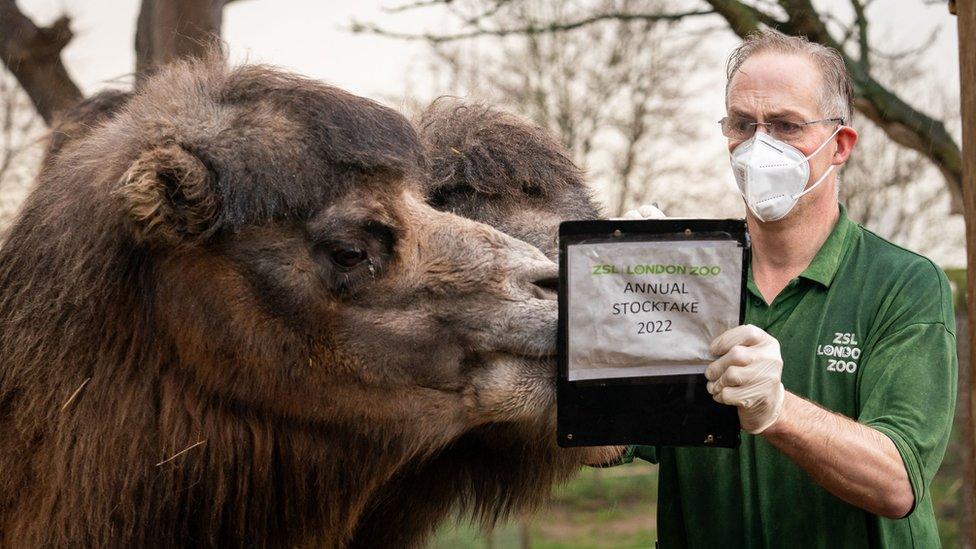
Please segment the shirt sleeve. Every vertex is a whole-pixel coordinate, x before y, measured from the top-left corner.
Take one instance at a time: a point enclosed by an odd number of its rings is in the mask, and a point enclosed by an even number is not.
[[[871,346],[872,350],[859,367],[862,369],[858,393],[860,404],[858,420],[886,435],[892,440],[904,463],[914,493],[916,506],[926,495],[928,487],[942,461],[950,433],[955,408],[958,364],[951,300],[947,282],[934,280],[921,295],[928,303],[917,301],[914,305],[921,308],[939,308],[943,311],[915,316],[927,321],[906,323],[912,317],[903,310],[912,306],[912,300],[905,300],[896,308],[901,322],[891,323]]]

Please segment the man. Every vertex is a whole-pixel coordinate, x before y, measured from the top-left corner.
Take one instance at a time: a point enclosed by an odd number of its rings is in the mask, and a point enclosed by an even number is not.
[[[838,202],[838,171],[850,155],[859,135],[850,126],[853,93],[842,59],[835,50],[768,30],[748,38],[729,58],[726,96],[727,116],[721,123],[728,144],[736,179],[747,206],[747,221],[753,244],[745,324],[720,335],[710,346],[717,359],[707,368],[708,389],[717,402],[736,406],[744,431],[739,449],[629,447],[623,461],[640,457],[660,464],[658,527],[660,547],[934,547],[940,545],[928,486],[942,459],[950,431],[956,392],[957,361],[950,290],[944,274],[929,260],[892,244],[852,222]]]

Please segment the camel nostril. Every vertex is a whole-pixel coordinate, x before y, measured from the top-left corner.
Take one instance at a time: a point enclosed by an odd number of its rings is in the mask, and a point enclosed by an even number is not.
[[[538,299],[556,299],[559,288],[559,280],[558,276],[547,276],[533,281],[533,289]]]

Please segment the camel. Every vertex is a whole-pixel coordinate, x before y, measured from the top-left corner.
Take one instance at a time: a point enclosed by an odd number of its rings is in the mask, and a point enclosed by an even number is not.
[[[387,488],[471,438],[483,444],[499,425],[500,440],[530,459],[552,457],[552,378],[551,361],[555,338],[554,263],[535,247],[480,222],[430,207],[426,148],[407,119],[386,107],[327,85],[264,66],[227,67],[220,59],[181,62],[160,71],[132,94],[98,96],[109,109],[91,108],[56,132],[36,185],[0,249],[0,535],[0,546],[362,546]],[[540,490],[489,478],[496,493],[477,495],[477,512],[491,514],[535,503]],[[544,462],[531,463],[541,486],[590,457],[574,450],[552,475]],[[430,525],[393,537],[404,545],[420,544]],[[464,484],[474,473],[466,469],[440,471]],[[434,526],[444,515],[436,509],[415,519]]]

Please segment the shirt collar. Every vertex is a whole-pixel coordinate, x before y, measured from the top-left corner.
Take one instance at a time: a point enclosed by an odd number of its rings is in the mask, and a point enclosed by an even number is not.
[[[840,204],[840,212],[838,220],[830,234],[806,269],[799,276],[814,281],[824,286],[829,287],[839,268],[841,262],[846,254],[848,237],[855,223],[848,217],[845,205]]]
[[[848,246],[848,238],[855,224],[848,216],[845,205],[839,204],[840,212],[838,220],[831,232],[809,265],[799,276],[820,284],[825,287],[829,287],[846,253]],[[751,262],[748,269],[747,284],[747,289],[757,297],[763,298],[754,281]]]

